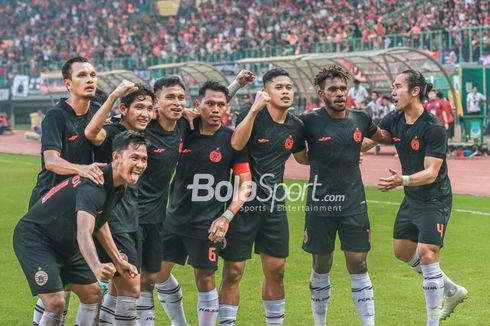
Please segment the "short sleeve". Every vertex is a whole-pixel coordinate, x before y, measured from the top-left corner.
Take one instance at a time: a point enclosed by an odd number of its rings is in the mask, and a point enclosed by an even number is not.
[[[106,192],[102,186],[98,186],[91,182],[84,182],[80,187],[76,195],[76,212],[80,211],[84,211],[96,217],[98,212],[104,208],[104,204],[106,196]]]
[[[62,144],[62,139],[64,131],[64,126],[62,114],[59,110],[54,109],[49,111],[48,111],[42,123],[42,130],[43,132],[41,140],[42,145],[40,150],[43,152],[47,150],[55,150],[61,153],[63,145]]]
[[[366,119],[367,123],[366,133],[366,137],[369,138],[373,137],[373,136],[376,132],[378,128],[378,127],[374,122],[367,112],[365,112]]]
[[[296,139],[294,139],[294,144],[292,149],[292,153],[296,153],[300,152],[305,149],[305,145],[304,128],[304,124],[302,120],[299,120],[297,126],[297,132],[295,133],[296,137]]]
[[[239,151],[233,150],[233,160],[232,165],[239,163],[249,162],[249,157],[247,148],[245,146],[245,148]]]
[[[390,112],[382,119],[378,126],[382,129],[387,131],[390,132],[391,132],[392,127],[394,120],[396,112]]]
[[[427,130],[424,136],[424,140],[426,144],[425,155],[427,156],[434,157],[442,159],[446,157],[447,151],[447,135],[445,130],[443,126],[434,126]]]

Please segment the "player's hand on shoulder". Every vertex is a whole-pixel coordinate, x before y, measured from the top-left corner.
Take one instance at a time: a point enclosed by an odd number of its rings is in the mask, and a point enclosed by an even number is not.
[[[104,177],[101,168],[107,165],[106,163],[93,163],[89,165],[79,165],[78,168],[78,172],[81,177],[84,177],[89,179],[93,182],[97,184],[102,185],[104,182]]]
[[[255,98],[255,101],[252,106],[250,111],[254,112],[258,112],[262,110],[270,101],[271,99],[268,93],[262,90],[260,91],[258,91]]]
[[[209,230],[209,240],[213,242],[219,242],[223,241],[225,237],[229,227],[229,221],[226,217],[222,216],[219,217],[213,221]]]
[[[195,119],[200,117],[200,112],[193,108],[185,108],[182,115],[187,121],[191,130],[194,130],[194,126],[193,123]]]
[[[237,76],[236,78],[238,82],[242,87],[254,81],[256,77],[251,71],[247,70],[241,70]]]
[[[98,280],[108,280],[113,277],[114,273],[115,274],[116,270],[115,266],[111,263],[100,263],[94,267],[93,272],[95,276]]]
[[[123,80],[114,91],[113,91],[111,95],[119,98],[122,97],[126,96],[138,90],[138,88],[134,83],[127,80]]]

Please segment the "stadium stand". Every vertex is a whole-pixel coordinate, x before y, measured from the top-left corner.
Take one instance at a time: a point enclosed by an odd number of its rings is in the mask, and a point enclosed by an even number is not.
[[[395,0],[361,0],[347,1],[283,0],[280,7],[272,0],[257,0],[249,1],[229,0],[204,2],[191,0],[167,1],[156,7],[154,2],[141,0],[130,3],[121,0],[109,2],[52,1],[43,0],[19,1],[0,0],[0,66],[6,66],[14,73],[23,73],[39,76],[40,72],[58,69],[63,59],[76,54],[85,56],[107,69],[137,69],[160,63],[197,60],[210,62],[231,61],[247,57],[321,52],[357,51],[400,46],[408,46],[422,48],[432,52],[442,63],[477,62],[482,55],[490,53],[490,12],[486,0],[446,0],[435,2],[415,0],[403,1],[403,7]],[[156,8],[172,8],[178,7],[178,16],[163,16]]]

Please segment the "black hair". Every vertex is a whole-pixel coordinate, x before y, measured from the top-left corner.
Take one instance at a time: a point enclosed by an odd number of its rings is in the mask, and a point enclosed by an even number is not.
[[[160,91],[165,87],[180,86],[184,90],[186,89],[182,80],[179,76],[174,75],[172,76],[167,76],[159,79],[154,83],[153,90],[156,95],[159,91]]]
[[[407,75],[407,79],[408,87],[409,91],[412,91],[415,87],[419,87],[420,91],[418,96],[421,102],[425,99],[433,87],[433,83],[427,83],[424,76],[418,71],[416,71],[412,69],[409,69],[404,71],[401,73]]]
[[[226,97],[228,103],[229,99],[229,91],[227,87],[216,81],[212,80],[208,80],[200,87],[199,92],[199,98],[203,99],[207,90],[210,90],[218,92],[223,92]]]
[[[132,131],[125,131],[120,133],[114,138],[113,143],[113,151],[121,152],[128,149],[130,145],[135,145],[138,147],[141,145],[148,146],[148,142],[145,136],[142,132]]]
[[[349,73],[344,69],[340,66],[336,65],[331,65],[326,68],[323,68],[315,77],[314,81],[314,85],[319,87],[320,89],[324,89],[326,79],[331,78],[339,78],[345,81],[346,82],[351,79],[351,77]]]
[[[265,73],[262,79],[263,81],[263,83],[264,87],[266,83],[273,80],[276,77],[281,76],[285,76],[291,78],[289,73],[285,70],[281,68],[275,68],[270,70]]]
[[[152,100],[152,103],[154,103],[156,98],[154,93],[153,92],[150,87],[145,84],[144,84],[139,83],[134,85],[139,88],[138,89],[138,90],[125,96],[121,99],[121,103],[123,104],[129,109],[130,105],[138,98],[142,96],[145,97],[150,96]]]
[[[379,97],[380,96],[378,91],[373,91],[370,93],[375,93],[378,99]]]
[[[79,62],[82,63],[89,63],[89,61],[87,58],[80,56],[75,57],[71,58],[64,63],[62,67],[62,75],[63,79],[66,79],[71,80],[72,69],[71,68],[73,63]]]
[[[443,93],[441,91],[437,91],[436,96],[438,97],[436,98],[443,99],[444,98]]]
[[[362,82],[360,80],[356,79],[354,79],[353,82],[355,84],[359,84]]]

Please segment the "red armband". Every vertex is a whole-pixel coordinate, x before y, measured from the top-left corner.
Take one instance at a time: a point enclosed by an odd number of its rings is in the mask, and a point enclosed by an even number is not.
[[[238,163],[234,164],[233,169],[233,174],[235,175],[239,175],[250,172],[250,167],[248,162],[240,162],[242,163]]]

